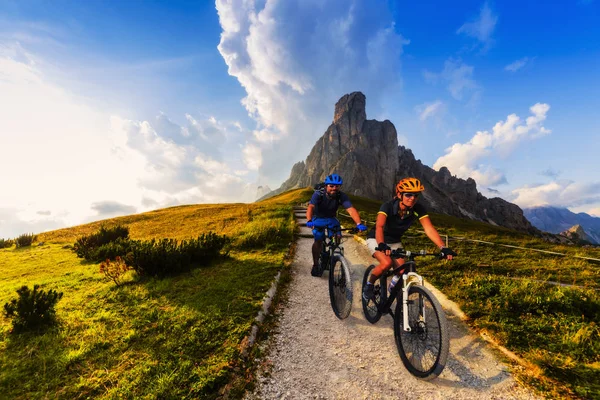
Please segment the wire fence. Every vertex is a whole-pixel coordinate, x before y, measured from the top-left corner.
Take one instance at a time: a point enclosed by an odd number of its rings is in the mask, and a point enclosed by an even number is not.
[[[600,259],[575,255],[568,254],[545,250],[543,250],[526,247],[511,245],[498,243],[480,240],[463,237],[454,237],[444,234],[440,234],[445,240],[446,246],[448,247],[449,240],[463,241],[486,244],[504,247],[531,251],[549,254],[559,256],[576,258],[594,262],[600,263]],[[341,212],[339,214],[344,216],[351,217],[349,215]],[[425,233],[423,230],[417,230],[418,232]]]

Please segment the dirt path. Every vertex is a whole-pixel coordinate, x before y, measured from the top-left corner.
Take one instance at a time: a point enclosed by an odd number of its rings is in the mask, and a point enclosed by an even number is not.
[[[468,329],[450,309],[446,309],[450,331],[450,352],[445,370],[437,379],[425,382],[413,377],[403,366],[394,343],[392,316],[386,315],[374,326],[364,319],[360,298],[360,290],[364,269],[372,262],[365,245],[350,238],[344,242],[345,256],[351,262],[354,287],[353,309],[349,317],[342,321],[336,318],[330,307],[326,274],[321,278],[311,277],[310,272],[312,263],[310,248],[313,240],[309,238],[299,238],[292,268],[292,280],[288,300],[278,312],[280,324],[267,347],[266,364],[270,366],[260,373],[255,392],[246,395],[246,399],[484,399],[537,399],[534,395],[516,383],[505,366],[494,357],[483,341],[470,333]],[[307,228],[303,227],[301,233],[310,233]]]

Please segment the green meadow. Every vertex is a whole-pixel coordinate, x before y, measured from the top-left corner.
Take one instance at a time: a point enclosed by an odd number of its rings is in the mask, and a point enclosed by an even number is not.
[[[278,271],[285,271],[289,261],[289,245],[294,239],[293,205],[307,201],[313,190],[301,188],[258,203],[179,206],[40,234],[32,247],[0,249],[0,304],[10,301],[20,286],[40,284],[42,289],[64,292],[56,307],[58,325],[40,333],[11,333],[11,320],[0,316],[0,398],[20,399],[43,398],[178,398],[238,398],[252,382],[252,363],[242,357],[243,343],[262,304],[262,299]],[[471,328],[486,334],[524,360],[512,365],[518,379],[550,398],[600,398],[600,295],[600,264],[570,257],[574,255],[600,258],[600,249],[556,245],[507,229],[442,215],[429,214],[440,233],[450,235],[450,246],[460,254],[452,263],[422,259],[420,272],[464,310]],[[182,241],[211,231],[232,238],[226,254],[215,262],[167,279],[141,278],[128,271],[120,287],[100,273],[99,265],[77,258],[71,247],[79,237],[97,232],[102,225],[127,225],[132,239],[174,238]],[[418,223],[403,241],[407,249],[435,251],[431,243],[419,230]],[[351,197],[364,220],[373,223],[380,203],[363,198]],[[565,253],[565,257],[452,239],[460,237]]]
[[[298,190],[261,203],[181,206],[88,224],[41,234],[32,247],[0,249],[0,301],[2,305],[16,297],[16,290],[23,285],[41,284],[41,289],[63,291],[63,297],[56,305],[58,325],[41,333],[11,333],[11,321],[2,315],[0,322],[0,398],[16,399],[47,398],[159,398],[164,399],[238,397],[247,384],[246,367],[242,356],[243,343],[262,304],[262,299],[277,273],[287,264],[289,243],[293,241],[294,224],[292,206],[310,195],[309,191]],[[86,262],[76,256],[71,247],[77,238],[96,232],[102,224],[127,225],[132,239],[143,240],[162,238],[188,239],[210,231],[232,238],[228,254],[212,264],[174,277],[161,279],[140,279],[129,271],[119,287],[99,272],[99,264]]]

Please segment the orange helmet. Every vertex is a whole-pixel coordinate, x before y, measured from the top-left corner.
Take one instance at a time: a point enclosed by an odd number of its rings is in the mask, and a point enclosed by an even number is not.
[[[406,178],[400,180],[396,186],[396,193],[397,197],[400,197],[401,193],[415,193],[424,191],[425,189],[419,179],[410,177]]]

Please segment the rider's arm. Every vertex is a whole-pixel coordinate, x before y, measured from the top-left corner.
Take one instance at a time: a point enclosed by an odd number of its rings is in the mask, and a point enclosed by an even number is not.
[[[443,241],[439,234],[433,225],[429,217],[425,216],[420,219],[420,222],[426,234],[433,243],[441,249],[445,246]]]
[[[357,225],[361,224],[361,220],[358,211],[352,206],[346,209],[346,210],[356,224]],[[307,215],[308,217],[308,213],[307,211]]]
[[[311,221],[313,216],[315,206],[313,205],[315,204],[309,204],[307,208],[306,214],[307,220],[307,221]]]

